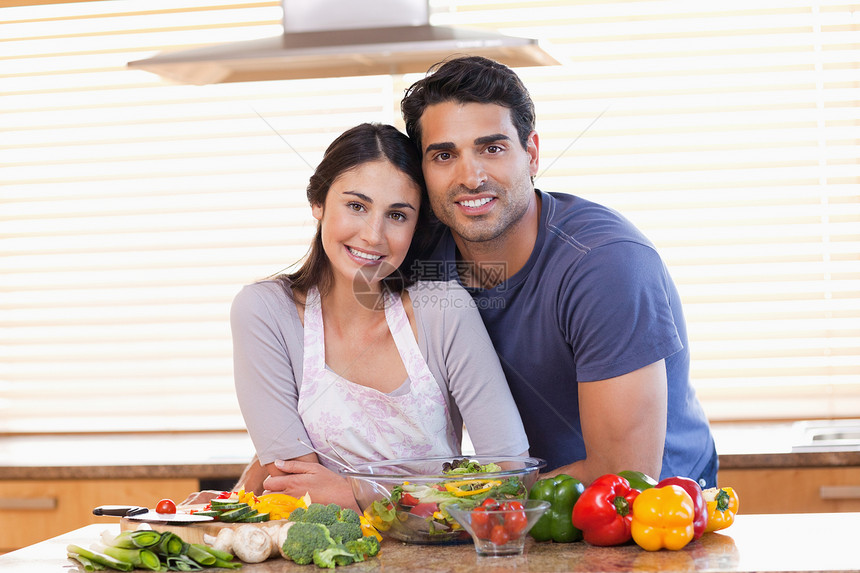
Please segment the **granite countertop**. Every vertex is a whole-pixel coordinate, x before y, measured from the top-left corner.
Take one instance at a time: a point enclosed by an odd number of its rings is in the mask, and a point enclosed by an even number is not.
[[[0,437],[0,479],[106,479],[169,478],[236,479],[254,454],[253,446],[246,432],[215,432],[211,433],[140,433],[93,435],[36,435]],[[713,428],[722,469],[849,466],[860,466],[860,448],[850,451],[796,451],[797,425],[789,423],[761,423],[757,424],[714,424]]]
[[[681,550],[648,552],[633,544],[617,547],[595,547],[582,542],[566,544],[536,543],[529,537],[524,555],[512,557],[478,557],[472,545],[422,546],[384,540],[379,556],[350,566],[348,572],[385,571],[391,573],[417,571],[459,573],[474,571],[597,571],[618,572],[641,571],[685,571],[734,572],[779,571],[791,572],[808,571],[836,572],[857,570],[856,533],[860,528],[860,513],[826,514],[738,515],[734,524],[721,532],[707,533]],[[19,550],[0,556],[0,568],[6,573],[39,571],[48,573],[53,571],[75,573],[82,570],[66,557],[66,546],[71,543],[87,547],[107,528],[118,534],[120,525],[91,525]],[[277,557],[258,564],[244,564],[241,570],[247,573],[270,573],[290,571],[308,571],[308,566],[300,566]]]

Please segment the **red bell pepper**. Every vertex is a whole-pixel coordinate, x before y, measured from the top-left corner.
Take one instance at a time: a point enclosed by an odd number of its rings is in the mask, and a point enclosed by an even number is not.
[[[708,523],[708,514],[707,507],[702,490],[698,483],[694,480],[689,478],[676,476],[667,478],[660,481],[656,487],[660,488],[670,485],[678,485],[688,493],[693,501],[695,515],[693,523],[694,529],[693,539],[699,539],[705,531]]]
[[[619,545],[630,541],[631,537],[632,505],[640,491],[631,487],[625,478],[610,473],[597,479],[587,487],[575,504],[572,513],[572,524],[582,531],[584,540],[592,545],[601,546]]]

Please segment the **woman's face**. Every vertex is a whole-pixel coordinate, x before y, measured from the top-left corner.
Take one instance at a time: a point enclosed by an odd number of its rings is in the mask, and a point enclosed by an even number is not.
[[[340,175],[331,185],[324,204],[312,206],[313,217],[321,222],[323,247],[331,263],[335,281],[356,281],[359,271],[364,278],[364,282],[376,283],[396,270],[405,258],[415,230],[420,206],[420,189],[409,177],[387,161],[381,160],[362,164]]]

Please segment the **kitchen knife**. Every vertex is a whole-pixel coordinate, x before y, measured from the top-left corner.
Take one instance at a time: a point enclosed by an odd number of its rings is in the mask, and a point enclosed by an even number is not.
[[[124,516],[130,520],[149,522],[180,524],[186,524],[209,521],[213,521],[215,517],[186,513],[180,513],[170,514],[158,513],[149,509],[148,512]]]
[[[147,508],[138,506],[120,505],[103,505],[93,509],[93,514],[100,516],[119,516],[123,517],[133,515],[149,512]]]

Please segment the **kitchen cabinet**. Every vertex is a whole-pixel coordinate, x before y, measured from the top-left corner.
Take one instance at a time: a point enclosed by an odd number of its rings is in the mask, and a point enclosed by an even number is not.
[[[738,492],[740,503],[740,512],[744,514],[777,513],[860,512],[860,467],[805,467],[801,468],[776,468],[726,469],[719,472],[718,481],[721,486],[731,486]]]
[[[180,502],[190,493],[199,489],[199,480],[191,478],[174,479],[100,479],[0,480],[0,553],[14,550],[89,524],[107,523],[118,523],[120,518],[100,517],[92,514],[92,508],[106,504],[125,504],[152,507],[162,498],[170,498]]]

